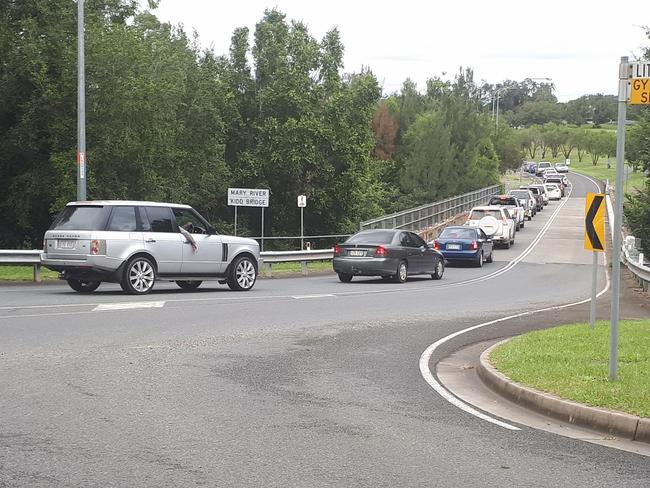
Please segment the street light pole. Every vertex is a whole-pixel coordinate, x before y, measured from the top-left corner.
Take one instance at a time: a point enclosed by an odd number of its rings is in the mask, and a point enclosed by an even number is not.
[[[77,128],[78,143],[77,160],[77,200],[81,201],[86,200],[86,149],[85,116],[85,71],[84,48],[84,0],[78,0],[78,95]]]

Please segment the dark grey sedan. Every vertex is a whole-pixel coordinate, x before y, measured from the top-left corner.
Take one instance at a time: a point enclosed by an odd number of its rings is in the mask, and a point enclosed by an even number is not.
[[[354,276],[380,276],[385,280],[392,280],[399,283],[405,282],[408,276],[427,274],[437,280],[442,278],[444,271],[444,258],[441,253],[426,244],[424,240],[416,234],[408,231],[388,229],[379,229],[362,231],[350,237],[343,243],[334,247],[333,267],[342,282],[350,282]]]

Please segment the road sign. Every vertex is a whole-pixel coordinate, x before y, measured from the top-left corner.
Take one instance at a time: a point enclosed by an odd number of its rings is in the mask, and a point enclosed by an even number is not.
[[[605,229],[604,225],[605,205],[605,194],[587,193],[585,209],[585,249],[595,251],[605,251]]]
[[[636,62],[630,63],[631,70],[631,74],[632,78],[650,78],[650,61],[644,61],[640,62]]]
[[[302,208],[306,207],[307,203],[307,199],[306,195],[299,195],[297,199],[297,205]]]
[[[228,205],[231,206],[260,207],[269,207],[269,189],[257,189],[235,188],[228,188]]]
[[[629,103],[632,105],[650,105],[650,61],[630,63],[630,73],[631,77],[630,84],[630,90]]]
[[[650,77],[646,78],[633,78],[631,81],[631,87],[629,103],[632,105],[650,105]]]

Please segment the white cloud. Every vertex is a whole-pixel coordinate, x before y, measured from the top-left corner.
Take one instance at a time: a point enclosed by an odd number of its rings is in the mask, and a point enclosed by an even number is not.
[[[427,78],[445,73],[456,73],[461,66],[474,68],[476,78],[495,83],[507,79],[521,80],[527,77],[551,77],[555,85],[558,98],[563,101],[588,93],[616,93],[619,56],[639,54],[641,46],[650,44],[641,26],[650,24],[650,11],[645,0],[628,0],[620,4],[598,0],[559,1],[551,0],[540,2],[501,0],[490,2],[471,0],[449,2],[404,0],[400,2],[338,0],[316,1],[302,0],[248,0],[236,2],[222,2],[206,0],[162,0],[155,13],[164,21],[183,24],[188,32],[195,28],[203,45],[213,47],[217,53],[228,53],[232,32],[236,27],[247,26],[253,31],[265,8],[277,7],[291,19],[303,21],[319,40],[331,27],[338,27],[345,47],[345,70],[357,71],[363,66],[369,66],[387,91],[397,90],[408,76],[422,87]]]

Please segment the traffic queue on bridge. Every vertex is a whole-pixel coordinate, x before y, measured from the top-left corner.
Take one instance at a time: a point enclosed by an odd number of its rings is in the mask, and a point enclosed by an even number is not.
[[[551,200],[559,200],[564,197],[568,179],[549,163],[541,162],[533,168],[526,163],[521,171],[533,171],[540,181],[511,190],[506,194],[491,197],[486,205],[473,207],[470,211],[464,224],[445,227],[433,241],[427,243],[414,232],[400,229],[382,229],[362,230],[334,247],[333,267],[341,282],[348,283],[356,276],[377,276],[386,281],[405,282],[409,276],[430,275],[432,279],[442,279],[446,264],[467,263],[480,267],[493,261],[496,246],[508,249],[515,244],[516,233],[524,229],[526,221],[530,221],[539,212],[544,210]]]

